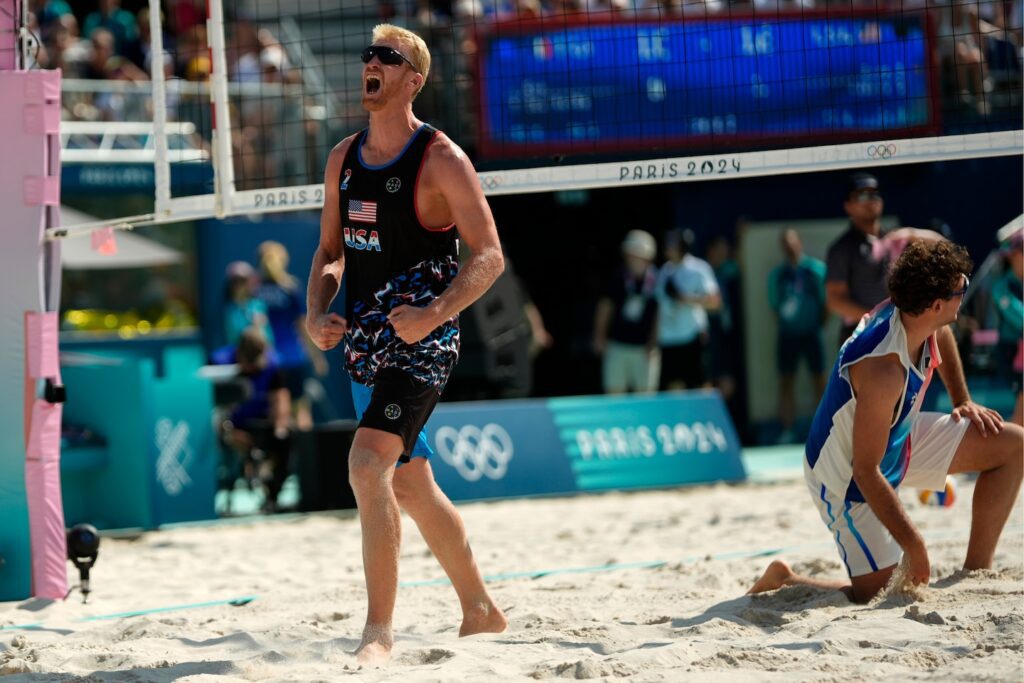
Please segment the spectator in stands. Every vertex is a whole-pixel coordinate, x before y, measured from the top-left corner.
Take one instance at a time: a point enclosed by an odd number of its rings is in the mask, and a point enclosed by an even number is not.
[[[247,261],[234,261],[227,266],[226,273],[224,322],[226,343],[232,347],[237,347],[244,330],[250,327],[255,327],[263,337],[273,346],[275,339],[269,323],[269,317],[265,304],[254,296],[256,287],[258,283],[255,271]]]
[[[621,18],[622,14],[631,8],[631,3],[627,0],[581,0],[581,4],[583,9],[590,17],[595,18],[614,19]]]
[[[52,26],[66,16],[74,16],[70,5],[64,0],[33,0],[30,4],[31,11],[37,18],[38,23],[44,35],[42,37],[45,42],[47,39],[46,33]]]
[[[123,54],[147,74],[151,74],[152,46],[149,8],[145,7],[139,10],[137,17],[139,32],[139,38],[132,47]],[[166,57],[171,57],[171,71],[168,77],[173,76],[173,54],[175,50],[175,40],[164,30],[161,36]]]
[[[291,399],[284,374],[271,357],[268,340],[254,326],[243,330],[240,336],[237,351],[238,373],[235,380],[241,385],[242,400],[235,405],[228,420],[222,424],[222,438],[242,459],[243,469],[249,481],[257,480],[265,492],[264,512],[276,512],[278,496],[288,473],[290,442]]]
[[[114,35],[108,30],[104,28],[97,28],[90,34],[91,52],[89,60],[85,66],[84,76],[89,79],[104,80],[119,80],[142,81],[148,80],[148,75],[124,57],[116,53]]]
[[[987,114],[989,109],[986,96],[988,76],[984,45],[985,39],[982,35],[977,5],[973,3],[961,2],[953,2],[952,7],[954,19],[953,29],[955,38],[955,60],[957,71],[958,94],[962,103],[975,108],[982,117]]]
[[[210,53],[207,43],[207,35],[205,26],[197,25],[190,28],[185,32],[177,34],[176,65],[175,72],[178,76],[186,77],[185,71],[195,58],[203,58],[210,59]]]
[[[135,15],[121,8],[121,0],[99,0],[98,10],[87,15],[83,25],[84,34],[91,37],[96,29],[103,28],[110,32],[113,36],[115,53],[123,56],[129,54],[131,50],[136,49],[136,44],[139,39],[139,30]]]
[[[720,393],[737,427],[742,433],[746,426],[746,377],[740,268],[733,255],[732,246],[724,236],[717,236],[711,240],[706,251],[707,261],[712,268],[721,296],[721,306],[716,310],[708,310],[710,349],[709,365],[711,380]]]
[[[646,393],[656,391],[659,376],[660,360],[656,339],[658,310],[656,291],[658,275],[653,263],[657,250],[656,239],[644,230],[631,230],[626,236],[621,246],[624,263],[609,281],[604,295],[598,303],[595,317],[593,346],[596,353],[603,358],[602,378],[604,392],[611,394],[629,392]]]
[[[328,374],[328,366],[323,353],[310,340],[305,327],[305,285],[288,272],[289,256],[287,249],[280,242],[266,241],[259,245],[259,253],[261,281],[256,291],[256,299],[263,302],[273,334],[275,351],[278,363],[285,376],[287,387],[293,399],[296,426],[304,431],[313,427],[311,403],[305,394],[305,382],[315,375],[322,377]]]
[[[776,356],[779,375],[779,419],[781,431],[778,443],[791,443],[797,439],[793,431],[795,417],[795,397],[794,390],[795,376],[801,359],[805,360],[814,383],[816,404],[824,391],[826,379],[822,328],[827,310],[825,303],[825,264],[804,254],[802,241],[797,230],[787,229],[782,233],[781,244],[785,261],[770,272],[767,287],[769,305],[776,315],[778,326]]]
[[[207,18],[206,0],[169,0],[172,7],[170,14],[173,24],[173,31],[179,36],[186,35],[196,28],[204,28]]]
[[[260,60],[261,47],[256,24],[247,17],[239,17],[232,27],[232,33],[227,45],[229,56],[229,71],[234,81],[242,83],[257,83],[261,81],[263,76]]]
[[[1024,426],[1024,412],[1022,408],[1021,384],[1024,359],[1024,284],[1024,230],[1017,232],[1003,248],[1004,260],[1004,272],[996,281],[992,287],[991,300],[998,321],[997,366],[1000,376],[1008,379],[1016,397],[1015,409],[1011,419],[1014,423]]]
[[[647,17],[669,18],[682,16],[684,0],[637,0],[636,5],[637,14]]]
[[[718,310],[721,305],[720,291],[710,264],[690,253],[693,237],[691,230],[674,229],[666,235],[664,244],[667,261],[661,268],[658,279],[659,314],[658,319],[658,344],[662,353],[661,390],[705,387],[709,385],[706,352],[709,336],[708,312]]]
[[[867,173],[856,173],[850,177],[843,207],[850,219],[850,225],[846,232],[830,245],[827,254],[826,299],[829,310],[841,318],[839,346],[847,339],[863,316],[888,297],[886,281],[890,258],[886,250],[874,247],[880,238],[882,217],[884,206],[877,178]]]
[[[1024,45],[1024,0],[1013,0],[1010,6],[1006,28],[1016,39],[1016,44],[1019,46]]]
[[[584,10],[583,4],[583,0],[550,0],[548,15],[557,17],[562,16],[566,16],[570,17],[578,14],[582,14]]]
[[[67,13],[60,16],[51,23],[48,28],[44,29],[48,58],[47,68],[62,69],[64,79],[76,79],[84,76],[91,54],[91,46],[89,42],[81,39],[78,22],[73,14]]]

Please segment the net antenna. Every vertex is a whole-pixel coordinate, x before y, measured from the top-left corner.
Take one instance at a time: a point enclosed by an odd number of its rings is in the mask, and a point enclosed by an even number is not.
[[[636,13],[552,15],[526,21],[499,15],[460,15],[425,25],[408,16],[394,19],[425,36],[434,60],[426,92],[416,101],[415,110],[473,153],[485,195],[631,187],[1018,155],[1024,150],[1018,89],[1014,106],[974,118],[969,125],[945,125],[933,20],[924,10],[739,11],[727,5],[714,15],[662,15],[661,3],[638,3]],[[365,125],[358,55],[380,17],[380,4],[372,0],[303,1],[209,0],[204,49],[194,59],[207,72],[197,79],[167,81],[163,67],[163,25],[159,0],[148,0],[152,52],[152,147],[155,187],[153,213],[48,231],[50,239],[87,233],[98,226],[125,227],[230,216],[319,209],[323,202],[322,167],[331,146]],[[175,126],[194,122],[214,178],[199,189],[177,193],[176,178],[187,165]],[[241,26],[249,21],[257,70],[247,81],[240,74]],[[192,97],[193,109],[169,111],[168,102]],[[771,98],[794,92],[796,99],[779,104]],[[867,26],[877,32],[854,45]],[[874,89],[870,98],[856,91],[862,86]],[[702,91],[689,84],[704,78]],[[275,39],[255,41],[264,31]],[[262,76],[277,69],[277,79]]]

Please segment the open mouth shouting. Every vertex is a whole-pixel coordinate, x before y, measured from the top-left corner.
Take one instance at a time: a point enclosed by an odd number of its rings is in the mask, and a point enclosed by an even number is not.
[[[364,93],[370,95],[379,92],[381,88],[381,80],[378,74],[369,74],[365,77],[364,84]]]

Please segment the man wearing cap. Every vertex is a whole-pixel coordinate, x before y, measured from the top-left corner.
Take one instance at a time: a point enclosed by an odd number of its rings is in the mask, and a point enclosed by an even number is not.
[[[850,219],[849,229],[830,246],[827,253],[826,302],[829,310],[841,318],[840,345],[849,337],[862,317],[887,297],[886,278],[890,259],[885,251],[874,247],[880,238],[881,218],[884,207],[877,178],[867,173],[857,173],[850,177],[844,208]]]
[[[604,392],[609,393],[624,393],[630,391],[642,393],[657,391],[660,362],[655,336],[658,306],[655,294],[657,282],[657,269],[652,265],[657,251],[656,239],[644,230],[631,230],[622,242],[623,265],[614,275],[597,307],[595,317],[593,346],[596,353],[603,357],[602,377]]]
[[[668,232],[665,238],[665,253],[667,260],[660,270],[658,283],[659,309],[658,342],[662,352],[661,390],[667,390],[703,387],[708,383],[704,354],[708,339],[709,322],[707,312],[721,307],[721,294],[714,272],[709,263],[689,253],[693,239],[691,231],[676,229]]]

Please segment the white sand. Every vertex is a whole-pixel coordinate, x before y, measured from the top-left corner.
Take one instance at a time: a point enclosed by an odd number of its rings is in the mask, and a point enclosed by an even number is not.
[[[358,524],[354,516],[324,514],[152,532],[133,540],[104,539],[93,575],[94,592],[87,606],[76,593],[64,604],[0,603],[0,626],[40,622],[41,630],[0,630],[0,673],[14,674],[3,681],[173,681],[338,680],[354,675],[361,681],[501,681],[561,678],[654,681],[1021,680],[1024,675],[1024,519],[1018,503],[999,548],[994,572],[958,573],[966,545],[971,484],[961,484],[959,503],[951,510],[920,507],[908,491],[903,498],[929,542],[934,582],[918,600],[902,595],[870,607],[850,605],[839,593],[795,587],[753,598],[742,595],[772,557],[739,556],[760,549],[780,548],[797,569],[841,578],[837,555],[800,482],[465,505],[461,507],[480,564],[487,575],[666,560],[661,567],[558,572],[538,578],[507,578],[490,583],[497,600],[511,621],[506,634],[457,639],[460,611],[448,585],[407,585],[399,590],[394,658],[388,668],[358,671],[352,653],[360,634],[365,611]],[[401,580],[414,583],[443,576],[412,523],[406,520]],[[247,594],[259,597],[245,606],[216,605],[124,618],[82,621],[87,616],[226,599]]]

